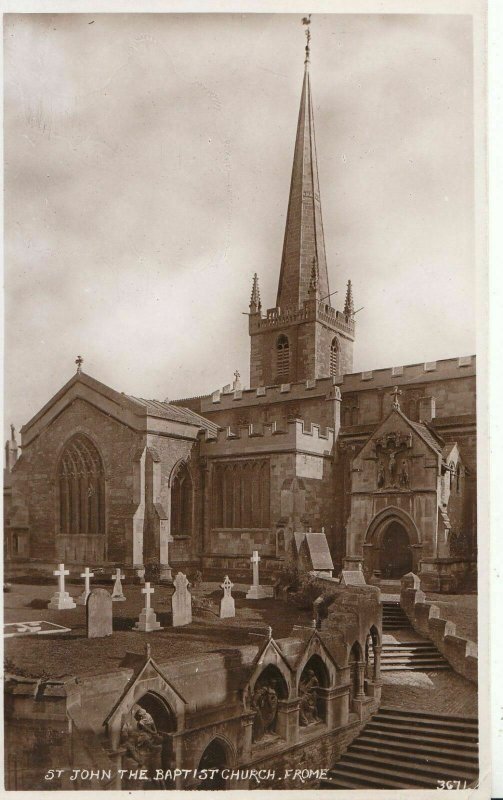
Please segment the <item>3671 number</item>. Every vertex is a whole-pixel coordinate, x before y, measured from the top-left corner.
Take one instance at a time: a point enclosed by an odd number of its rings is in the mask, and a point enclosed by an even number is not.
[[[457,790],[469,788],[466,780],[463,781],[459,780],[437,780],[437,788],[443,790]]]

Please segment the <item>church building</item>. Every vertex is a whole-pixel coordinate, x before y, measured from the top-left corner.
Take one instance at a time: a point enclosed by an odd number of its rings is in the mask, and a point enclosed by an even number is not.
[[[159,579],[170,581],[173,570],[201,570],[205,576],[249,577],[251,552],[260,552],[262,573],[272,578],[289,560],[295,533],[324,530],[336,571],[361,568],[369,582],[397,578],[413,570],[428,590],[451,592],[463,589],[476,576],[476,396],[474,355],[353,373],[353,348],[356,330],[352,282],[348,280],[343,310],[332,307],[325,248],[307,44],[276,306],[263,311],[258,276],[254,275],[249,306],[250,388],[243,388],[238,372],[233,383],[209,395],[164,402],[123,394],[86,375],[79,356],[76,373],[21,429],[21,455],[8,461],[9,508],[6,523],[5,553],[8,570],[28,564],[41,570],[58,563],[106,570],[119,566],[130,576],[143,575],[146,568],[158,569]],[[17,448],[13,432],[9,453]]]

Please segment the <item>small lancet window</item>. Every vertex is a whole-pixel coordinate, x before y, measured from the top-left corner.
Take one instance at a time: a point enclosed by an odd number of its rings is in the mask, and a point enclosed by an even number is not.
[[[290,371],[290,360],[289,341],[286,335],[282,334],[278,338],[276,346],[277,354],[277,380],[286,382],[289,377]]]
[[[335,336],[331,343],[330,356],[330,376],[332,377],[338,375],[340,370],[340,348],[338,340]]]

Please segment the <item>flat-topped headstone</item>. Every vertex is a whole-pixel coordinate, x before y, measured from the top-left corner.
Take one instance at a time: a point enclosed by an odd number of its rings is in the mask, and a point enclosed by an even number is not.
[[[86,604],[86,616],[87,638],[99,638],[109,636],[113,634],[112,617],[112,599],[110,594],[106,589],[98,588],[91,591]]]
[[[59,569],[54,571],[53,570],[53,575],[58,577],[58,591],[52,596],[47,609],[59,610],[63,610],[76,608],[76,604],[70,595],[65,589],[65,576],[70,574],[69,570],[65,570],[64,564],[59,564]]]
[[[340,583],[341,586],[362,586],[367,585],[363,572],[360,570],[343,570]]]
[[[84,589],[81,595],[80,594],[75,602],[79,605],[86,605],[88,598],[90,594],[90,578],[94,577],[94,573],[89,570],[89,567],[86,567],[84,572],[80,574],[80,577],[83,577],[85,582],[84,585]]]
[[[235,602],[231,593],[234,584],[230,580],[228,576],[226,576],[221,587],[224,592],[220,602],[220,619],[235,617]]]
[[[311,571],[332,576],[334,566],[325,532],[314,532],[310,530],[307,532],[294,532],[294,541],[296,552],[295,556],[300,569],[310,572]]]
[[[274,592],[274,587],[268,587],[260,585],[259,580],[259,562],[261,561],[258,551],[254,550],[250,560],[252,565],[253,575],[253,581],[246,595],[246,599],[262,599],[273,596]]]
[[[189,588],[189,581],[184,573],[178,572],[174,580],[175,590],[171,598],[172,612],[172,624],[174,628],[192,623],[192,597]]]
[[[150,596],[154,593],[154,588],[150,586],[150,582],[145,582],[145,586],[141,589],[141,593],[145,595],[145,606],[140,614],[139,619],[134,625],[133,630],[144,632],[151,632],[162,629],[160,624],[157,620],[156,614],[151,606]]]
[[[117,568],[115,574],[111,575],[115,580],[114,586],[112,594],[112,601],[116,602],[119,601],[126,601],[126,598],[123,593],[122,585],[121,580],[125,578],[125,575],[122,573],[120,568]]]

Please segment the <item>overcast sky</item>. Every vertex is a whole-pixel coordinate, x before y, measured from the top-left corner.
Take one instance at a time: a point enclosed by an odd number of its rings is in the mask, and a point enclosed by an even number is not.
[[[303,67],[304,34],[299,15],[176,15],[120,14],[30,15],[5,16],[5,85],[4,89],[6,326],[5,421],[20,427],[74,374],[76,354],[84,356],[84,371],[119,391],[161,399],[208,393],[230,381],[237,367],[248,386],[249,344],[246,319],[253,272],[258,272],[264,309],[275,304]],[[332,14],[313,17],[311,69],[321,193],[330,284],[336,307],[342,307],[347,278],[353,281],[356,307],[365,306],[356,318],[355,371],[475,353],[474,286],[472,33],[470,16]]]

